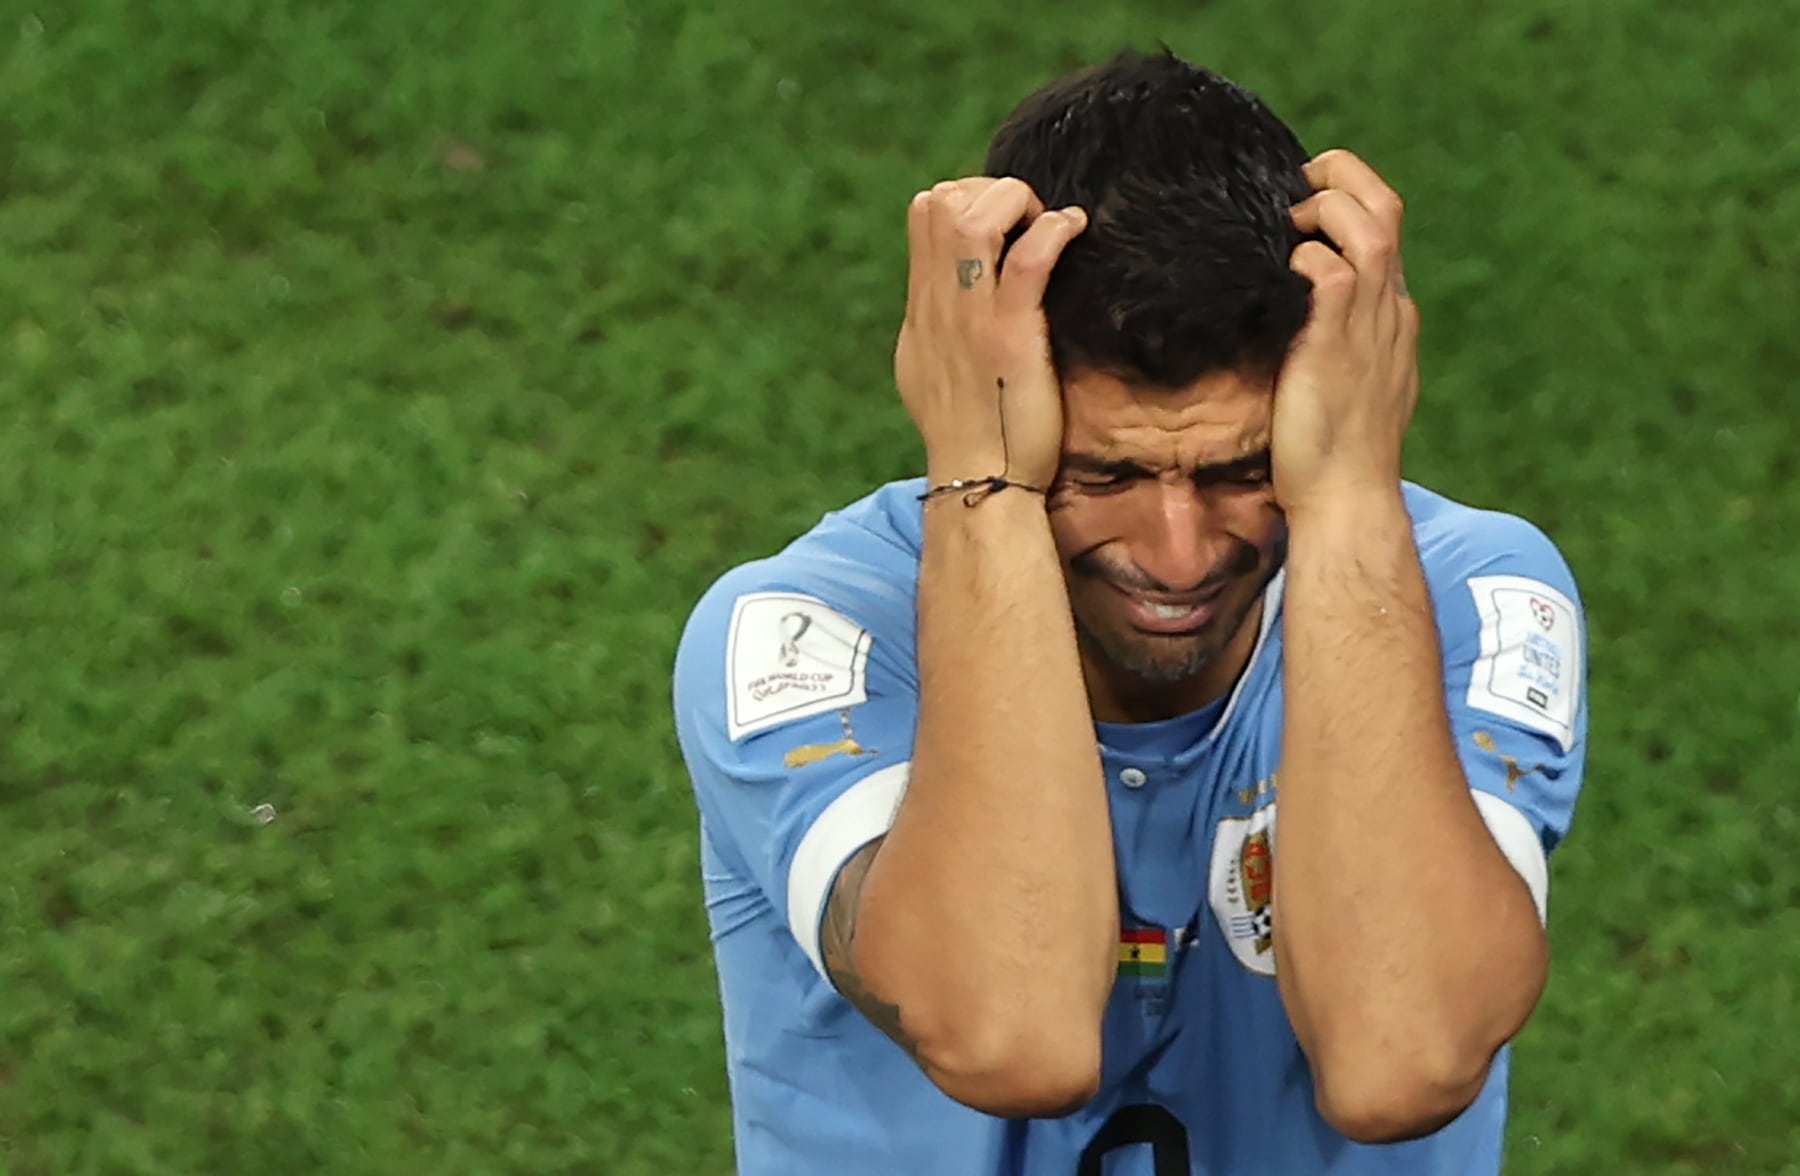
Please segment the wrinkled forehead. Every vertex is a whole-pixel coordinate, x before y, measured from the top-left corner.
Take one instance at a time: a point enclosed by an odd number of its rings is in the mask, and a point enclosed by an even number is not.
[[[1228,462],[1267,450],[1269,445],[1273,402],[1273,381],[1229,372],[1210,374],[1181,389],[1135,385],[1103,373],[1083,373],[1064,380],[1065,451],[1139,463],[1154,468],[1180,468]]]

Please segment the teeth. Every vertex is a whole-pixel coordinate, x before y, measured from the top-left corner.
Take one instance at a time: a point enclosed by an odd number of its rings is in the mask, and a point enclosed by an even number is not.
[[[1149,606],[1155,615],[1162,619],[1177,619],[1189,615],[1195,610],[1195,606],[1172,606],[1152,602]]]

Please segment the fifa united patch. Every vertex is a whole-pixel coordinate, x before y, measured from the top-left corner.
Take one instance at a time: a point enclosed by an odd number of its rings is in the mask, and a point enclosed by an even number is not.
[[[1473,577],[1467,582],[1480,622],[1480,655],[1471,668],[1466,704],[1554,738],[1566,752],[1573,746],[1584,678],[1584,645],[1580,616],[1571,598],[1542,581],[1511,575]]]
[[[1209,879],[1209,900],[1216,920],[1235,958],[1249,970],[1268,977],[1275,974],[1273,943],[1273,859],[1277,805],[1272,802],[1246,817],[1225,818],[1216,826]]]

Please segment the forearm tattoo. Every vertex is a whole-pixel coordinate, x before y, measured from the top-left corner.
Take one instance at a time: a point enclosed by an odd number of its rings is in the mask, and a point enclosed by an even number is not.
[[[870,989],[856,969],[853,950],[863,883],[882,841],[878,839],[856,853],[841,870],[833,887],[824,918],[821,939],[822,954],[828,976],[841,995],[917,1062],[917,1045],[903,1027],[900,1006],[884,999]]]

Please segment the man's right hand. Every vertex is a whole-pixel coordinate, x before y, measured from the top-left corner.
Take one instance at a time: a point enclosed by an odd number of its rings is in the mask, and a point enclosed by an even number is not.
[[[1050,211],[1023,180],[978,177],[941,183],[913,197],[908,216],[910,259],[907,309],[894,356],[896,379],[902,400],[924,440],[930,482],[997,476],[1047,489],[1059,466],[1063,426],[1061,391],[1052,361],[1042,299],[1051,271],[1066,245],[1087,227],[1087,214],[1077,207]],[[1028,227],[1007,252],[1003,275],[997,264],[1007,234],[1022,223]]]
[[[945,1094],[992,1116],[1033,1117],[1061,1114],[1091,1098],[1100,1081],[1102,1024],[1118,965],[1118,887],[1107,793],[1065,580],[1042,499],[1006,493],[979,510],[929,510],[921,528],[915,634],[917,714],[904,791],[883,839],[861,850],[834,876],[821,926],[822,961],[837,991],[910,1055]],[[1019,180],[971,179],[940,185],[912,201],[909,300],[895,361],[898,386],[925,443],[931,482],[995,477],[1046,487],[1060,464],[1064,411],[1041,306],[1048,276],[1066,244],[1086,227],[1083,213],[1049,212]],[[994,267],[1010,231],[1020,230],[998,281]]]

